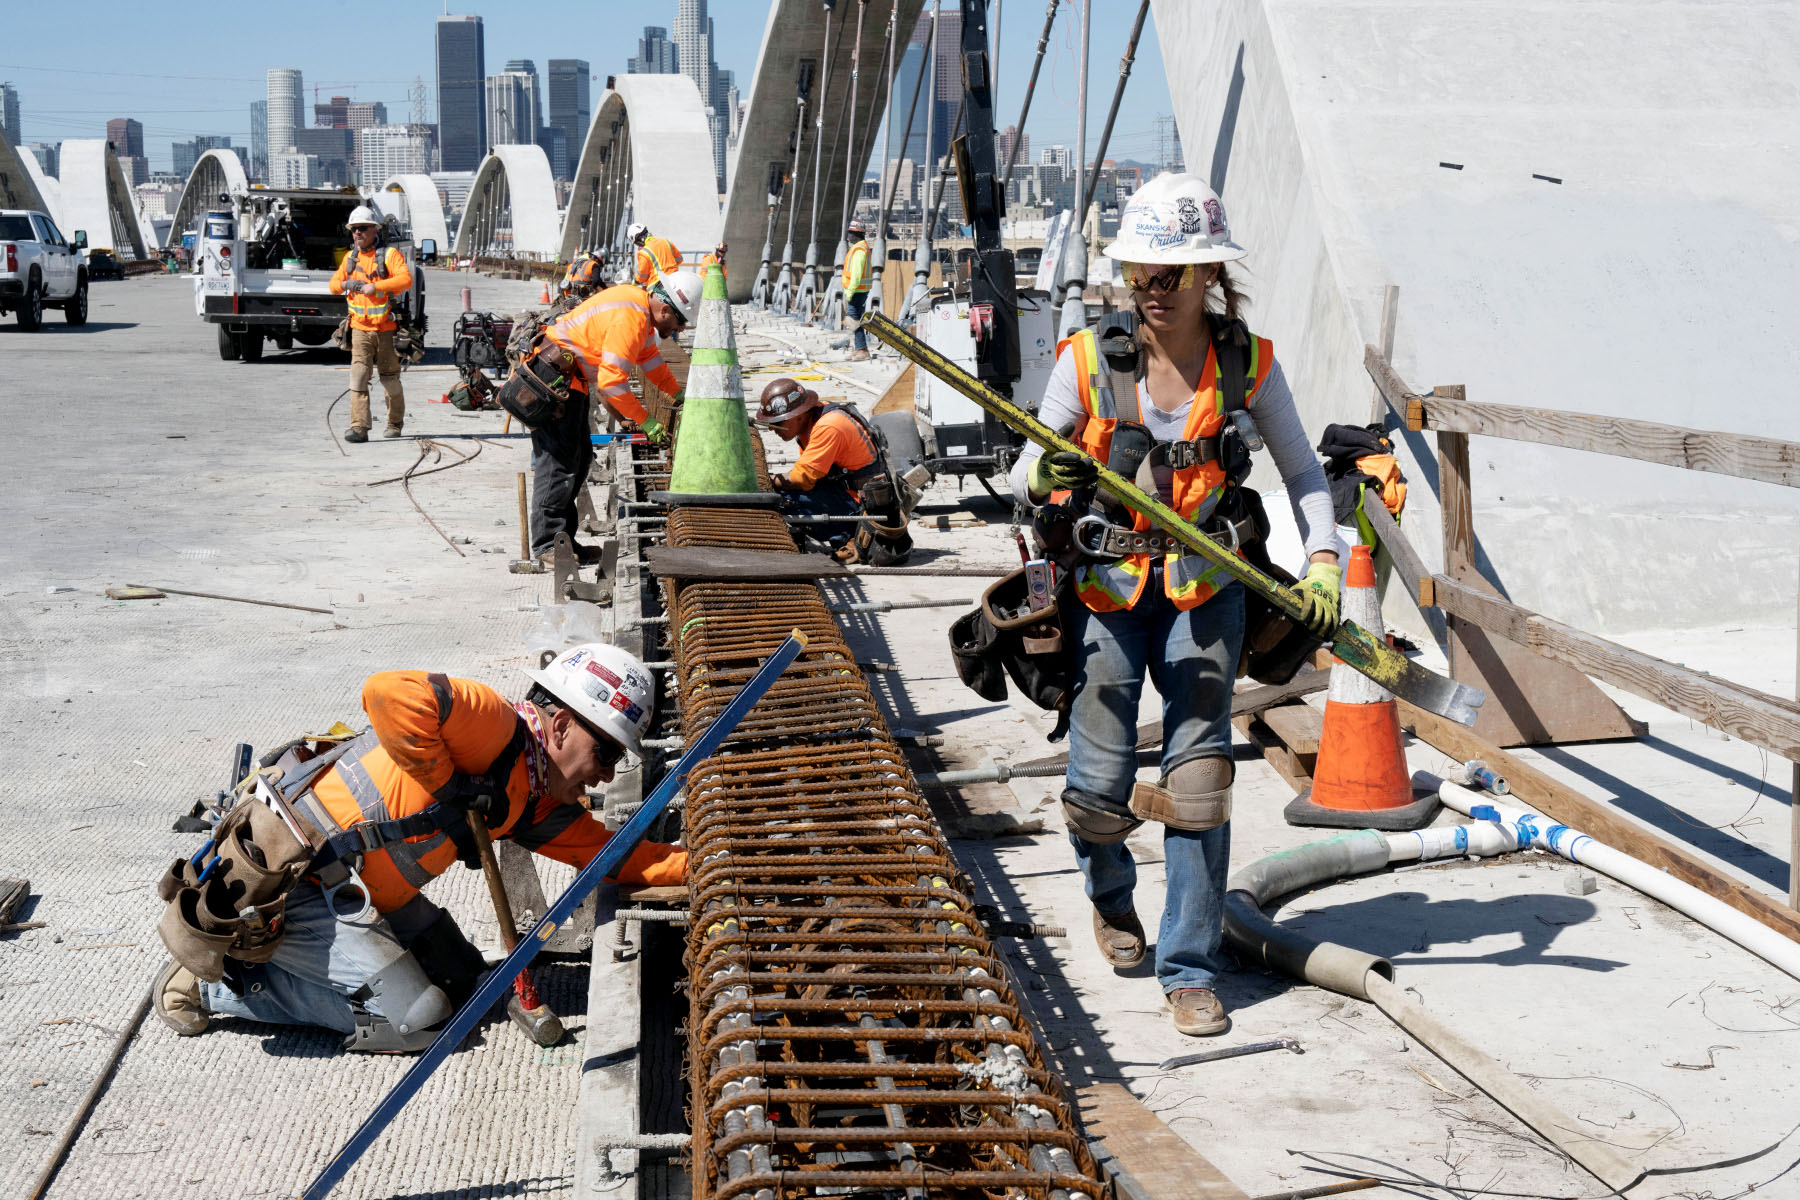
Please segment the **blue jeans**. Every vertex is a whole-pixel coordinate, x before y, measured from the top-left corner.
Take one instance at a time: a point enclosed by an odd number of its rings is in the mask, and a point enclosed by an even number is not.
[[[1230,704],[1244,630],[1244,589],[1235,582],[1197,608],[1181,611],[1165,598],[1159,569],[1145,582],[1146,594],[1135,608],[1113,613],[1091,613],[1076,600],[1077,678],[1071,716],[1068,786],[1124,806],[1136,777],[1136,717],[1146,673],[1162,698],[1163,739],[1162,772],[1201,757],[1231,758]],[[1166,897],[1156,944],[1156,975],[1165,993],[1181,988],[1211,988],[1221,971],[1222,911],[1230,848],[1229,822],[1212,830],[1194,831],[1163,827]],[[1137,867],[1125,842],[1103,845],[1089,842],[1069,832],[1090,900],[1103,915],[1119,915],[1131,909]]]
[[[861,505],[842,483],[822,480],[810,490],[783,492],[782,509],[790,515],[812,517],[862,515]],[[856,533],[857,525],[853,522],[836,523],[808,523],[794,528],[806,535],[835,548],[850,540]]]
[[[316,1026],[348,1034],[355,1030],[355,1018],[349,997],[381,969],[408,952],[404,946],[439,917],[440,907],[422,895],[385,917],[373,913],[357,923],[339,919],[331,911],[317,885],[303,880],[291,891],[285,910],[286,933],[272,958],[264,964],[237,964],[243,985],[241,992],[224,982],[200,984],[203,1006],[210,1013],[238,1016],[273,1024]],[[380,1017],[379,1004],[372,1000],[364,1007]]]
[[[854,326],[862,320],[868,297],[868,291],[850,293],[848,298],[847,309],[849,317]],[[858,326],[853,331],[853,348],[860,351],[867,350],[867,341],[865,332]]]

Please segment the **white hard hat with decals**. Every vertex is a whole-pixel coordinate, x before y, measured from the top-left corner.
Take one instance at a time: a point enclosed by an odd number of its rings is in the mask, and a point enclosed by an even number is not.
[[[666,300],[678,311],[686,324],[693,324],[704,286],[699,275],[691,270],[681,269],[661,275],[653,286],[652,293]]]
[[[614,739],[629,753],[640,754],[642,739],[654,718],[655,684],[650,672],[639,659],[619,647],[601,643],[587,643],[561,653],[543,670],[525,672],[579,717]]]
[[[632,223],[627,227],[626,237],[629,244],[636,245],[649,233],[648,227],[640,223]]]
[[[351,213],[345,224],[346,228],[353,228],[363,225],[380,227],[382,220],[372,208],[366,205],[358,205]]]
[[[1232,241],[1223,206],[1214,191],[1195,175],[1171,173],[1157,176],[1130,197],[1121,215],[1118,238],[1102,252],[1114,260],[1151,264],[1188,264],[1232,261],[1244,257],[1246,250]]]

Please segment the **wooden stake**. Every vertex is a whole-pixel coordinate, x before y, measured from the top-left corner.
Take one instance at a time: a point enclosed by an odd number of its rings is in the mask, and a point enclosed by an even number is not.
[[[526,476],[521,472],[516,476],[519,517],[520,547],[520,557],[522,561],[530,558]]]
[[[1790,907],[1800,910],[1800,761],[1795,761],[1792,768],[1790,799]],[[1800,700],[1800,591],[1797,591],[1796,668],[1796,698]]]

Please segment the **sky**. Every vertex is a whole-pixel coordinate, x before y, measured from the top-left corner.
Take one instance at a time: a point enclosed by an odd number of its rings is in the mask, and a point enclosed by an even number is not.
[[[20,94],[23,139],[27,142],[103,136],[107,119],[128,116],[144,123],[146,152],[153,170],[170,170],[172,142],[200,134],[229,135],[237,145],[249,145],[249,104],[265,96],[267,69],[299,67],[309,95],[385,102],[392,122],[408,120],[408,88],[417,76],[427,87],[427,120],[435,121],[433,28],[444,4],[407,0],[311,0],[303,5],[86,0],[79,5],[80,29],[70,26],[70,9],[22,2],[8,5],[0,47],[0,81],[11,82]],[[592,66],[596,99],[607,75],[623,73],[645,25],[673,26],[677,0],[535,0],[529,5],[470,6],[461,0],[451,10],[484,16],[486,70],[495,74],[509,58],[532,59],[542,78],[549,58],[585,58]],[[1063,0],[1027,125],[1032,148],[1075,141],[1079,8]],[[1156,116],[1172,110],[1152,17],[1146,23],[1108,157],[1152,159]],[[999,128],[1015,123],[1046,11],[1043,0],[1000,0]],[[1092,153],[1118,77],[1118,64],[1139,0],[1092,0],[1088,134]],[[769,0],[711,0],[717,65],[734,72],[746,95],[770,8]],[[887,5],[876,0],[869,12],[883,13]]]

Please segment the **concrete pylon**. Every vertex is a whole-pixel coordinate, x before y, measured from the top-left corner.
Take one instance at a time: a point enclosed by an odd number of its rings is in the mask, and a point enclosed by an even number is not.
[[[669,492],[680,494],[750,493],[760,491],[754,464],[741,375],[723,269],[717,264],[707,267],[669,485]]]

